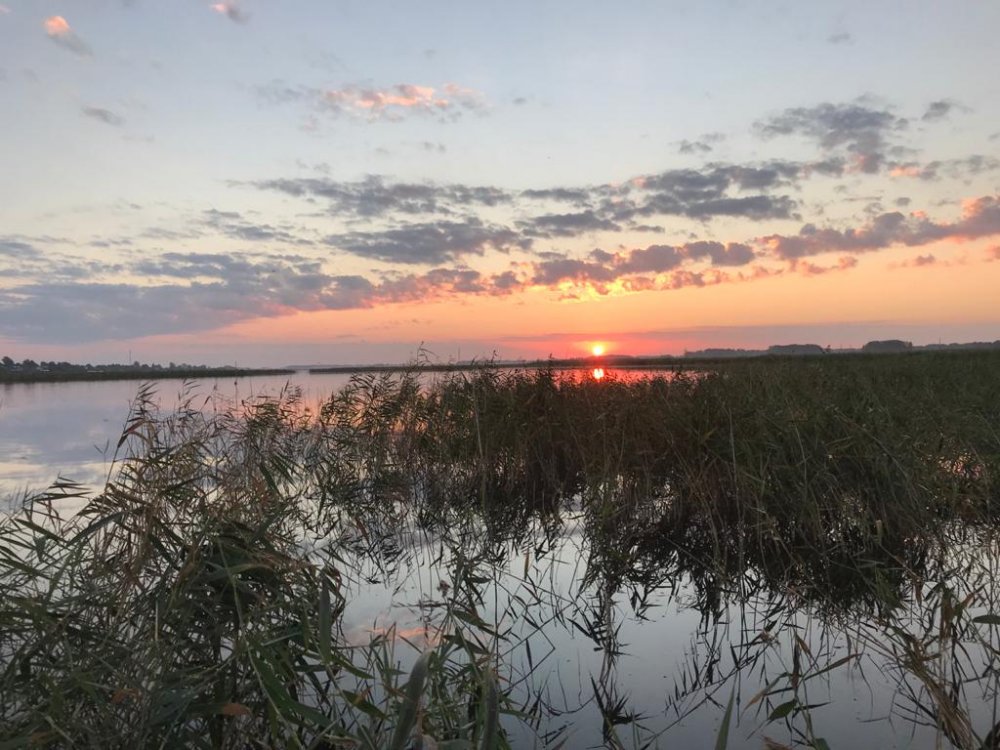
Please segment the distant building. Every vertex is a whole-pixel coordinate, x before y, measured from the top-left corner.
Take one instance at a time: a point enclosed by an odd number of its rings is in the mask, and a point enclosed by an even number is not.
[[[822,355],[826,353],[822,346],[814,344],[790,344],[788,345],[773,345],[768,348],[767,353],[773,355],[800,356]]]
[[[685,351],[684,356],[690,358],[701,358],[705,359],[722,358],[756,357],[766,353],[761,350],[732,349],[722,348],[715,349],[707,349],[692,351]]]
[[[862,348],[862,352],[873,353],[890,353],[905,352],[913,349],[913,342],[898,340],[883,340],[881,341],[871,341],[865,344]]]

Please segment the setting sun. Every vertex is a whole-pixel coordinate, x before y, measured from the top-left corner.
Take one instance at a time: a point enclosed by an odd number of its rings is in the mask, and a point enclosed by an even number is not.
[[[605,346],[602,344],[595,344],[591,346],[591,351],[594,356],[601,356],[605,351]]]

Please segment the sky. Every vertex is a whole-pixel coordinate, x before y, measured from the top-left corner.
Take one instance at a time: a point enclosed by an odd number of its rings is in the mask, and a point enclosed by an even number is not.
[[[0,356],[79,362],[179,362],[265,366],[580,355],[597,343],[618,354],[676,354],[708,347],[754,348],[786,342],[855,347],[878,337],[918,342],[1000,340],[1000,76],[1000,3],[986,2],[566,2],[382,2],[371,0],[0,0]]]

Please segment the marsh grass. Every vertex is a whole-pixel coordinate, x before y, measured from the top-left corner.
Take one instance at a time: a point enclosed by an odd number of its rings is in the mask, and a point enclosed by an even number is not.
[[[157,410],[151,385],[139,391],[105,486],[93,493],[63,481],[0,520],[0,736],[4,747],[408,747],[503,747],[515,736],[546,747],[574,741],[573,720],[544,671],[546,634],[554,625],[578,632],[601,656],[579,707],[597,712],[602,735],[586,742],[620,748],[668,742],[670,725],[697,710],[717,710],[725,746],[742,719],[763,736],[783,726],[791,743],[825,748],[808,688],[875,655],[893,672],[908,720],[930,724],[941,741],[962,748],[995,747],[997,717],[978,710],[996,696],[998,592],[987,563],[1000,502],[1000,357],[979,353],[734,363],[718,370],[602,382],[549,371],[475,370],[425,382],[416,374],[363,374],[311,411],[294,390],[215,410],[193,389],[168,413]],[[702,616],[704,640],[677,672],[665,719],[636,710],[618,671],[623,611],[641,619],[656,594],[682,582]],[[420,603],[428,634],[420,644],[391,628],[358,645],[346,636],[345,611],[368,580],[389,581],[422,550],[430,549],[440,583]],[[574,524],[580,533],[578,590],[570,597],[537,571]],[[846,648],[803,636],[802,616],[853,635]],[[70,500],[85,503],[72,517],[60,511]],[[735,616],[739,632],[719,639]]]

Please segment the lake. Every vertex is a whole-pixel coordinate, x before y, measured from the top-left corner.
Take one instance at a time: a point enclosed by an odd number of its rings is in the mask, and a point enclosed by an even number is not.
[[[0,383],[0,504],[10,496],[43,489],[61,476],[96,488],[106,479],[115,448],[140,385],[152,381],[161,407],[169,409],[180,401],[185,390],[209,401],[205,408],[219,407],[259,397],[277,395],[286,387],[301,388],[303,405],[314,409],[334,392],[350,382],[350,374],[295,372],[286,375],[257,376],[235,379],[209,379],[184,382],[174,378],[155,381],[117,380],[29,383]],[[644,377],[655,371],[599,368],[578,371],[577,376],[599,379]],[[430,372],[425,378],[432,380],[438,375]]]
[[[132,608],[115,605],[136,639],[120,656],[142,652],[150,602],[178,602],[187,566],[176,563],[230,506],[242,520],[212,544],[234,550],[233,581],[254,571],[261,530],[250,547],[239,546],[241,530],[259,514],[268,535],[267,567],[283,554],[321,567],[333,590],[338,649],[352,669],[296,689],[297,700],[339,715],[348,734],[395,705],[395,693],[365,675],[384,675],[379,659],[406,675],[423,649],[438,655],[435,687],[427,690],[427,732],[452,733],[479,709],[448,694],[489,663],[505,699],[501,722],[513,747],[712,747],[726,724],[729,748],[979,747],[998,721],[997,680],[1000,643],[1000,562],[988,512],[969,511],[994,497],[989,478],[993,393],[970,368],[968,388],[940,388],[929,371],[836,364],[835,371],[766,369],[701,380],[697,375],[650,382],[645,374],[575,372],[571,387],[540,377],[487,376],[448,384],[433,402],[375,379],[333,408],[322,404],[350,380],[343,374],[156,383],[148,437],[129,437],[125,476],[78,527],[67,520],[63,537],[100,525],[100,551],[80,577],[125,585],[119,570],[152,564]],[[10,493],[44,486],[60,475],[100,488],[139,384],[135,381],[7,386],[0,394],[0,479]],[[246,692],[236,702],[254,716],[264,705],[249,686],[267,653],[277,666],[300,653],[288,675],[308,673],[318,658],[307,632],[322,615],[301,608],[324,597],[295,563],[286,588],[274,589],[260,637],[245,623],[224,635],[234,654],[242,637],[252,642],[251,670],[226,659],[218,667]],[[140,542],[151,513],[176,530],[151,557]],[[126,684],[129,672],[107,658],[73,672],[93,670],[95,684]],[[208,416],[206,423],[172,424],[169,411],[185,399]],[[59,561],[43,531],[29,550],[43,567]],[[260,407],[262,396],[277,396],[291,384],[300,397]],[[244,415],[243,422],[213,426],[229,405]],[[187,595],[196,600],[219,575],[216,568]],[[127,690],[158,694],[147,673]],[[182,727],[200,727],[197,700]],[[262,712],[257,732],[278,731]],[[298,727],[305,719],[291,710],[282,720]],[[221,609],[201,627],[226,621]],[[156,639],[168,613],[156,612]],[[938,430],[924,445],[912,438]],[[197,606],[220,607],[217,595]]]
[[[95,487],[99,486],[107,476],[114,450],[142,380],[137,380],[86,381],[0,384],[0,497],[43,489],[60,476]],[[277,376],[265,376],[220,380],[214,379],[190,381],[187,387],[200,396],[201,402],[208,398],[220,405],[278,393],[289,384],[301,388],[305,403],[317,404],[348,382],[350,376],[337,374],[311,374],[303,371]],[[178,403],[186,386],[179,379],[153,381],[160,402],[165,410]]]

